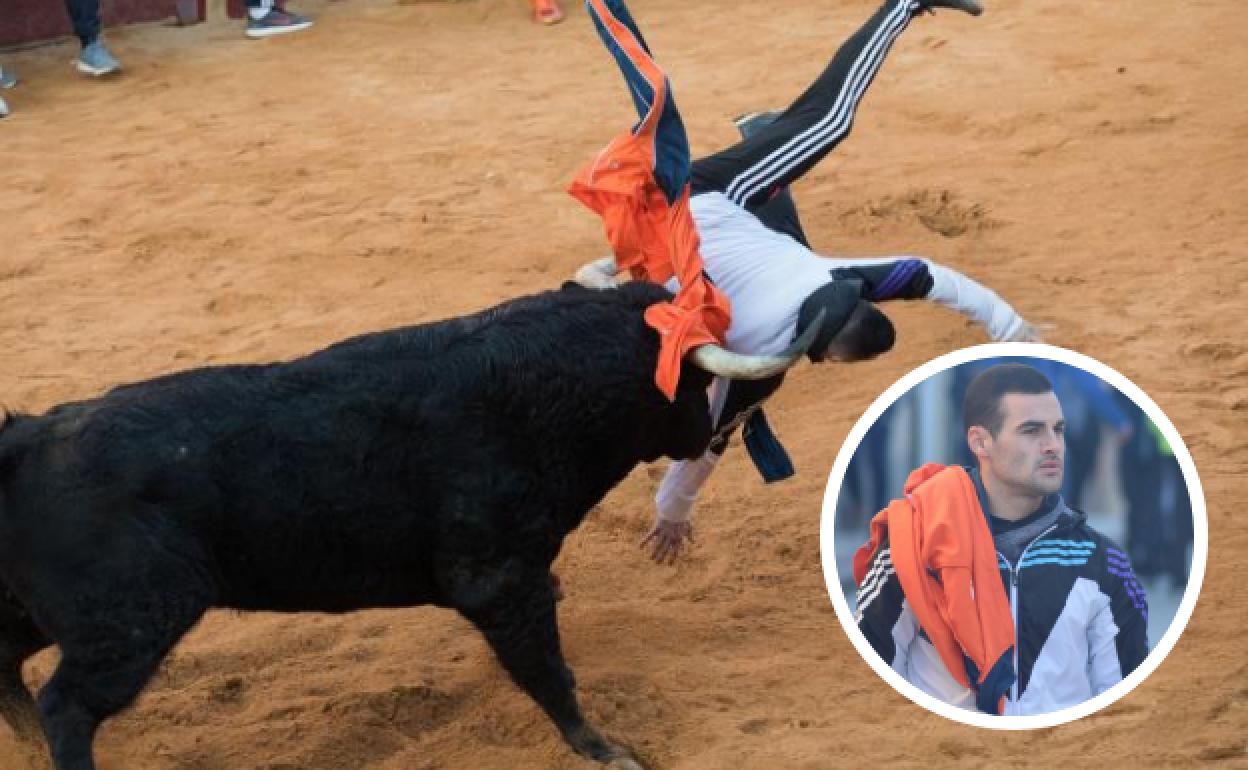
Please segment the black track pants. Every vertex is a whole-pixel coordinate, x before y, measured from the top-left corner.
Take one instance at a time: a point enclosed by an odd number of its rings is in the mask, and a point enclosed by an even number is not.
[[[841,46],[826,69],[810,87],[770,125],[733,146],[692,163],[692,194],[720,191],[738,204],[751,209],[762,205],[777,192],[802,176],[849,134],[858,105],[895,41],[920,7],[918,0],[888,0],[865,24]]]

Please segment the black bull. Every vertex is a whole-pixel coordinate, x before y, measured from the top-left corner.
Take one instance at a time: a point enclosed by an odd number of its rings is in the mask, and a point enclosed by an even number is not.
[[[575,750],[596,760],[634,767],[627,751],[608,742],[582,717],[560,648],[549,568],[567,534],[640,461],[698,456],[711,439],[706,372],[685,362],[678,393],[671,403],[652,385],[659,337],[643,323],[643,308],[669,295],[654,286],[633,284],[609,292],[573,288],[520,299],[469,317],[357,337],[306,357],[280,364],[202,368],[115,389],[98,398],[59,406],[42,416],[13,416],[0,432],[0,712],[31,749],[42,753],[44,734],[57,769],[93,768],[92,739],[99,724],[132,702],[174,644],[212,606],[245,610],[334,612],[429,604],[456,609],[479,629],[513,680],[541,706]],[[63,658],[35,702],[20,679],[22,661],[53,643]]]

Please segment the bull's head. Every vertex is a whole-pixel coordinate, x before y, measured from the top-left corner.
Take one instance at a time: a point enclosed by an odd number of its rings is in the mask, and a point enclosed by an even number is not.
[[[792,366],[813,344],[823,324],[827,311],[821,309],[815,319],[802,334],[786,349],[779,354],[772,356],[736,354],[714,344],[703,345],[688,353],[689,360],[700,368],[714,375],[730,379],[749,380],[761,380],[779,375]]]
[[[701,455],[709,444],[713,430],[707,392],[713,375],[736,380],[762,380],[780,376],[806,353],[816,338],[824,319],[822,310],[801,336],[778,355],[766,356],[736,354],[714,344],[703,345],[687,353],[676,395],[668,412],[665,444],[659,452],[677,459],[690,459]]]
[[[662,287],[644,282],[587,285],[579,276],[577,281],[564,284],[561,302],[578,309],[575,335],[586,353],[573,365],[593,374],[589,379],[607,390],[592,396],[582,412],[583,426],[589,428],[593,416],[608,410],[613,417],[603,421],[614,445],[629,447],[618,456],[628,467],[616,470],[626,474],[638,460],[652,461],[664,456],[685,460],[702,455],[711,441],[712,427],[707,390],[715,376],[738,380],[763,380],[781,375],[812,346],[823,320],[819,316],[790,347],[776,355],[755,356],[736,354],[716,345],[703,345],[689,352],[684,359],[674,399],[669,400],[653,383],[659,351],[659,334],[644,322],[644,310],[657,302],[670,301],[672,295]],[[554,310],[544,306],[542,315],[549,318]],[[616,373],[612,378],[604,375],[609,371]]]
[[[689,352],[688,360],[706,372],[729,379],[760,380],[779,375],[793,365],[813,344],[826,316],[826,310],[821,309],[815,319],[801,336],[786,350],[776,356],[755,356],[736,354],[716,345],[704,345]],[[607,256],[586,264],[577,271],[571,283],[590,289],[608,289],[617,288],[622,284],[618,279],[619,271],[614,258]]]

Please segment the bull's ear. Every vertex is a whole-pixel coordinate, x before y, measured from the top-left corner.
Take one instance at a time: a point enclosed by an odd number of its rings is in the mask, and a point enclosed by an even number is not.
[[[586,291],[590,291],[589,289],[578,283],[572,280],[568,280],[561,285],[560,290],[565,292]]]

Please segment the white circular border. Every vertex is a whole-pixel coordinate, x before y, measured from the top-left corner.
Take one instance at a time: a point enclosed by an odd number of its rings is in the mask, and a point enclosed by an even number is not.
[[[877,398],[855,424],[838,454],[825,491],[820,528],[821,560],[827,589],[839,620],[862,658],[891,686],[917,704],[954,721],[978,727],[997,729],[1031,729],[1051,727],[1092,714],[1131,692],[1155,670],[1175,646],[1192,613],[1204,578],[1208,548],[1208,529],[1206,503],[1194,462],[1178,431],[1152,399],[1123,375],[1094,359],[1071,350],[1043,344],[1014,342],[986,344],[958,350],[937,358],[908,373]],[[1025,716],[999,716],[963,709],[939,700],[913,686],[882,660],[859,630],[842,591],[835,562],[835,506],[850,461],[867,432],[889,406],[921,382],[942,371],[964,363],[999,356],[1046,358],[1088,371],[1127,395],[1157,426],[1173,450],[1182,470],[1194,516],[1192,565],[1187,585],[1176,615],[1159,642],[1135,671],[1105,692],[1075,706],[1050,713]]]

